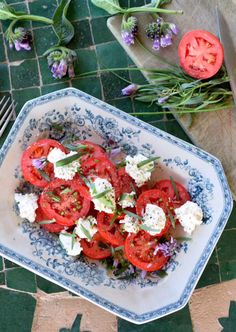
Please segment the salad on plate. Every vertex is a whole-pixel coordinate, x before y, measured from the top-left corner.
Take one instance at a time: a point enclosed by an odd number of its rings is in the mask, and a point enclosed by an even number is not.
[[[78,257],[82,255],[90,259],[102,261],[115,276],[122,276],[123,272],[129,270],[131,276],[136,276],[140,273],[144,276],[148,273],[159,275],[164,272],[170,260],[180,249],[183,238],[175,235],[178,228],[182,229],[186,234],[186,241],[197,226],[203,222],[203,213],[201,207],[192,201],[187,189],[172,177],[163,179],[152,177],[158,163],[159,156],[149,157],[139,154],[132,156],[124,154],[119,147],[111,149],[105,149],[99,145],[87,140],[78,140],[64,144],[49,138],[38,140],[30,145],[22,154],[21,163],[21,170],[25,181],[33,185],[33,192],[24,193],[18,188],[15,193],[15,201],[17,205],[17,212],[20,217],[38,225],[48,232],[57,234],[61,247],[71,256]]]

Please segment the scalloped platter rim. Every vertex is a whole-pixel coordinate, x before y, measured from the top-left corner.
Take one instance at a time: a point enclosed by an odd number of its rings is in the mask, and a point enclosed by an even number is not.
[[[111,312],[133,323],[140,324],[154,320],[177,311],[186,305],[222,232],[231,213],[233,201],[221,163],[217,158],[202,150],[119,110],[79,90],[72,88],[67,88],[32,100],[26,103],[17,118],[0,152],[0,181],[4,190],[0,194],[0,218],[2,225],[0,232],[0,254],[10,260],[49,280]],[[104,267],[98,263],[82,258],[76,260],[68,256],[61,247],[56,236],[47,233],[36,225],[20,220],[14,212],[14,192],[20,181],[20,158],[23,150],[32,142],[39,138],[48,137],[49,133],[53,138],[64,139],[72,138],[89,139],[105,146],[108,139],[119,144],[126,153],[133,154],[140,152],[148,156],[155,154],[161,156],[156,174],[160,179],[171,175],[178,181],[187,186],[193,200],[202,207],[204,214],[204,224],[198,227],[189,242],[183,242],[181,250],[169,264],[167,270],[168,274],[164,279],[137,278],[133,280],[120,280],[108,275]]]

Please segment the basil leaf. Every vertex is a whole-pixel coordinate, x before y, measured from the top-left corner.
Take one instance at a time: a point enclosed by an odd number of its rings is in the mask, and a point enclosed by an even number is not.
[[[71,0],[61,0],[60,4],[57,8],[54,14],[53,19],[53,29],[58,38],[59,45],[60,44],[65,45],[69,43],[74,36],[74,28],[70,21],[66,18],[67,13]]]
[[[106,11],[110,14],[112,15],[114,14],[123,13],[123,11],[119,4],[119,1],[117,0],[91,0],[92,3],[96,6]]]

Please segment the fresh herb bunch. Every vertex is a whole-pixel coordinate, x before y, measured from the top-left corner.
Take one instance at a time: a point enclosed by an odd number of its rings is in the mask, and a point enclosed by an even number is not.
[[[3,0],[0,3],[0,20],[10,20],[12,21],[5,33],[5,37],[8,42],[11,49],[15,46],[16,51],[25,50],[27,51],[31,49],[32,37],[31,32],[21,27],[13,28],[16,24],[18,25],[20,21],[36,21],[51,25],[58,39],[58,43],[46,52],[44,53],[47,57],[49,66],[55,78],[61,78],[67,74],[71,77],[74,77],[74,67],[73,67],[76,55],[75,52],[65,47],[74,37],[74,28],[70,21],[67,18],[67,13],[71,0],[61,0],[60,3],[51,19],[41,16],[28,14],[23,12],[18,12]]]
[[[175,24],[164,21],[158,14],[183,14],[183,10],[172,10],[160,8],[164,5],[171,3],[172,0],[152,0],[148,5],[144,6],[126,8],[122,8],[119,3],[119,0],[91,0],[94,5],[107,11],[109,14],[114,15],[119,14],[123,15],[122,19],[121,28],[121,35],[123,40],[126,45],[130,46],[134,44],[137,37],[138,30],[139,28],[138,23],[138,19],[132,14],[139,13],[151,13],[156,20],[148,24],[145,28],[146,33],[148,38],[151,38],[153,41],[153,48],[155,51],[159,51],[160,47],[166,47],[171,45],[172,41],[173,35],[177,34],[178,30]]]

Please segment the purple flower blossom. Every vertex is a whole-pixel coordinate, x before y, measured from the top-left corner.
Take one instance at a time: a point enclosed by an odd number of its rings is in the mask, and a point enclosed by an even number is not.
[[[172,32],[176,35],[179,33],[179,29],[178,28],[174,23],[170,23],[169,26]]]
[[[159,51],[160,47],[160,41],[157,37],[156,39],[154,39],[152,48],[157,51]]]
[[[147,271],[143,270],[141,270],[140,276],[143,280],[146,276],[147,274]]]
[[[68,74],[69,77],[71,78],[75,76],[74,67],[74,62],[76,57],[76,53],[73,51],[69,49],[62,47],[59,46],[57,50],[52,50],[54,51],[50,52],[47,58],[48,62],[48,65],[54,78],[59,79],[60,79]]]
[[[126,87],[121,90],[123,91],[121,91],[123,96],[129,96],[133,94],[137,91],[138,87],[136,84],[131,84]]]
[[[6,32],[6,39],[8,40],[10,49],[13,49],[15,46],[16,51],[26,50],[27,51],[31,50],[32,37],[31,32],[22,27],[18,27],[12,32],[11,30]]]
[[[165,97],[161,97],[158,99],[158,103],[161,104],[162,104],[170,97],[166,96]]]
[[[124,42],[129,46],[132,46],[130,45],[134,44],[135,37],[133,33],[128,31],[125,31],[125,30],[121,32],[121,35]]]
[[[166,47],[172,45],[172,37],[170,33],[169,33],[165,35],[160,38],[160,43],[161,47],[165,48]]]
[[[170,257],[174,255],[178,250],[179,249],[179,245],[177,241],[172,237],[171,237],[170,241],[168,241],[164,243],[158,244],[157,249],[158,247],[158,251],[160,250],[163,254],[166,257]]]
[[[121,27],[121,35],[124,42],[126,44],[129,46],[133,45],[135,42],[135,38],[136,36],[138,31],[137,20],[135,17],[131,16],[126,21],[123,17],[123,19]]]
[[[47,162],[46,158],[44,157],[36,159],[32,159],[32,166],[36,168],[37,169],[42,170],[45,166]]]

